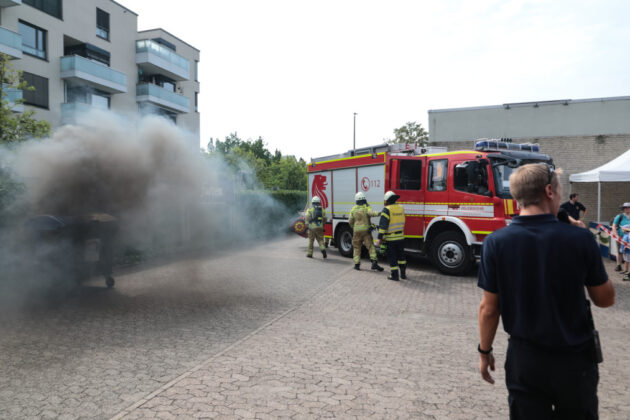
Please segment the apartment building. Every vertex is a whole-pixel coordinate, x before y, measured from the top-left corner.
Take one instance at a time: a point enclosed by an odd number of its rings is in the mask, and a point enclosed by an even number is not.
[[[35,118],[48,120],[53,128],[76,121],[78,115],[91,109],[108,109],[120,115],[131,116],[147,113],[159,114],[199,137],[200,121],[197,105],[199,89],[198,72],[199,50],[160,28],[137,32],[137,14],[113,0],[0,0],[0,51],[12,57],[16,68],[22,70],[24,79],[36,90],[9,92],[10,98],[24,97],[24,107],[35,110]],[[17,106],[14,111],[21,112]]]

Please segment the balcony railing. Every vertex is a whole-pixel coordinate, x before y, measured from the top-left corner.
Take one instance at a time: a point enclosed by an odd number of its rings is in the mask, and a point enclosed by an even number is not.
[[[77,122],[79,116],[83,114],[88,113],[96,108],[88,104],[79,102],[72,103],[61,103],[61,124],[72,124]]]
[[[20,5],[22,4],[22,0],[0,0],[0,8],[14,6]]]
[[[105,65],[74,54],[74,56],[61,57],[61,78],[73,80],[88,84],[110,93],[123,93],[127,91],[127,76],[123,73],[115,70]]]
[[[14,58],[22,58],[22,38],[21,34],[11,31],[5,28],[0,27],[0,52],[8,55]]]
[[[177,112],[184,113],[190,112],[190,100],[186,97],[154,84],[145,83],[137,85],[136,90],[136,96],[137,102],[148,102]]]
[[[179,81],[190,80],[190,62],[185,58],[177,54],[168,48],[152,40],[140,40],[136,42],[136,63],[141,67],[152,73],[163,74]]]

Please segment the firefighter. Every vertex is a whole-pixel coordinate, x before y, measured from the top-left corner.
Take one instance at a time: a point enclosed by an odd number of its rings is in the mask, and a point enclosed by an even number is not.
[[[399,277],[406,280],[406,262],[404,254],[404,232],[405,218],[403,206],[395,203],[400,196],[389,190],[384,196],[385,206],[381,213],[378,230],[378,238],[375,245],[380,246],[383,241],[386,243],[386,252],[391,272],[387,279],[398,281]]]
[[[312,206],[307,211],[305,215],[305,220],[308,227],[308,242],[307,257],[312,259],[313,251],[313,243],[316,238],[324,259],[327,255],[324,243],[324,229],[323,229],[326,218],[325,210],[321,206],[321,202],[320,197],[314,196],[311,201]]]
[[[376,217],[380,213],[372,211],[371,207],[367,205],[365,194],[359,191],[355,196],[356,205],[350,210],[349,224],[353,229],[353,237],[352,241],[353,249],[353,253],[354,269],[360,270],[361,249],[363,244],[368,249],[370,258],[372,263],[371,270],[384,271],[377,263],[377,256],[371,233],[371,217]]]

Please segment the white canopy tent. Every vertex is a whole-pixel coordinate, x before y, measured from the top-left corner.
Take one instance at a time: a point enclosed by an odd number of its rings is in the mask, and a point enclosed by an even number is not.
[[[601,221],[600,213],[601,211],[601,182],[630,182],[630,149],[617,158],[597,168],[584,172],[571,175],[569,179],[571,183],[576,182],[598,182],[598,202],[597,209],[598,221]]]

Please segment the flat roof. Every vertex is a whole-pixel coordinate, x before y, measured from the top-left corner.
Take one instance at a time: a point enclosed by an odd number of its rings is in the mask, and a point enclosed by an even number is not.
[[[529,107],[534,106],[534,107],[550,105],[567,105],[577,103],[600,102],[624,100],[630,100],[630,96],[619,96],[615,97],[594,98],[573,100],[571,99],[549,100],[512,103],[507,103],[500,105],[481,106],[440,109],[429,110],[428,113],[437,112],[449,112],[466,111],[490,109],[508,109],[518,107]]]
[[[137,16],[138,16],[138,14],[126,7],[114,0],[109,0],[113,3],[124,9],[133,14]]]
[[[161,31],[171,36],[181,42],[185,44],[198,52],[200,52],[200,50],[178,37],[160,27],[161,28],[156,28],[139,31],[138,30],[139,35],[141,33],[153,31]]]

